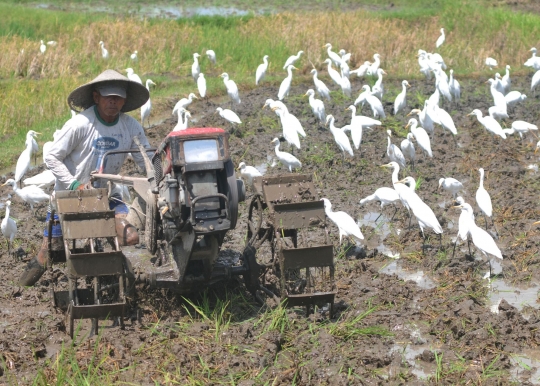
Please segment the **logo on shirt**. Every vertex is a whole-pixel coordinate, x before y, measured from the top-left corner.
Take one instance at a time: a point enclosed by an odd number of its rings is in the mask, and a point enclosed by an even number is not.
[[[106,159],[102,169],[100,167],[102,158],[106,152],[119,148],[120,144],[118,140],[112,137],[100,137],[95,139],[93,143],[93,147],[98,156],[97,158],[95,167],[102,173],[106,165]]]

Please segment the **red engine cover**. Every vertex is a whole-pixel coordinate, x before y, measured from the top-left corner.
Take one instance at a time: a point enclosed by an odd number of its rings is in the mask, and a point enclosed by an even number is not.
[[[168,134],[167,137],[189,136],[195,135],[220,133],[219,134],[225,133],[224,129],[218,128],[189,128],[185,130],[173,131]]]

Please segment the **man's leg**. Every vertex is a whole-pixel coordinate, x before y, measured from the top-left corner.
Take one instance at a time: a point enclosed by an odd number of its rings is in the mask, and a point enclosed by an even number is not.
[[[139,243],[139,236],[136,228],[126,220],[127,214],[130,212],[126,205],[122,202],[120,198],[116,196],[112,196],[110,199],[109,204],[110,209],[115,211],[116,231],[121,246],[135,245]]]

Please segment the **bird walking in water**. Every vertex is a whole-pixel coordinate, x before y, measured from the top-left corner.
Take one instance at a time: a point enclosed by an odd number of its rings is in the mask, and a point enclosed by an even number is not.
[[[302,167],[302,164],[296,157],[289,153],[280,151],[279,149],[280,145],[280,142],[278,138],[274,138],[271,142],[275,147],[275,153],[279,161],[288,169],[291,174],[293,169],[297,169]]]
[[[8,255],[12,254],[11,253],[11,248],[14,239],[17,232],[17,226],[14,220],[10,216],[11,201],[9,199],[6,204],[5,216],[1,223],[1,231],[3,235],[7,240],[8,250]]]
[[[341,246],[343,236],[344,237],[349,237],[356,243],[362,243],[364,237],[358,225],[350,215],[342,211],[333,212],[331,203],[326,197],[321,199],[324,203],[324,207],[326,215],[338,228],[339,232],[340,242]]]
[[[492,266],[490,256],[494,256],[494,257],[502,260],[503,258],[502,254],[491,235],[481,228],[477,226],[474,220],[473,210],[469,203],[463,203],[460,205],[455,206],[455,208],[461,209],[462,213],[465,212],[464,220],[466,223],[465,227],[472,240],[473,244],[481,251],[488,261],[489,267],[489,273],[484,278],[488,278],[492,276]]]

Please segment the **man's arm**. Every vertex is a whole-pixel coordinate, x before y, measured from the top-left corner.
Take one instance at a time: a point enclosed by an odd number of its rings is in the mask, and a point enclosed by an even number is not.
[[[66,166],[63,161],[73,150],[76,146],[76,130],[68,124],[71,120],[64,125],[58,138],[54,142],[45,158],[45,162],[47,166],[53,173],[58,183],[58,186],[68,189],[76,180]]]
[[[139,127],[134,128],[131,132],[132,132],[132,138],[136,135],[138,136],[141,143],[145,148],[150,148],[149,142],[145,134],[143,129],[137,121],[135,121]],[[144,162],[143,157],[140,152],[135,152],[131,155],[138,166],[141,173],[146,173],[146,168]],[[140,149],[138,147],[132,139],[131,148],[131,149],[138,150]],[[151,159],[153,155],[153,151],[151,154],[149,151],[148,155]]]

